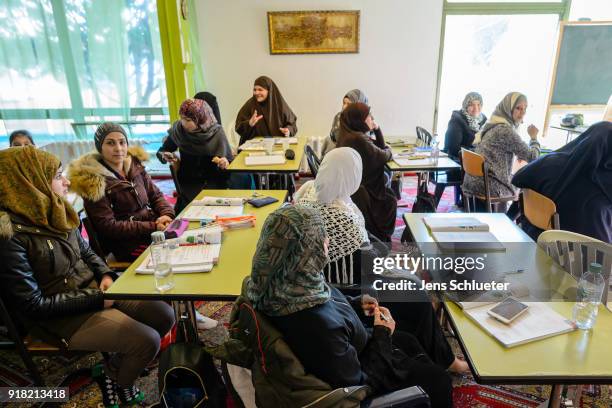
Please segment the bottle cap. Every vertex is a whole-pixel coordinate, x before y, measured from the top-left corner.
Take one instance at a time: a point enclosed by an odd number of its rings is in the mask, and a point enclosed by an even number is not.
[[[592,263],[591,263],[589,267],[589,271],[595,273],[602,273],[602,265],[598,263],[594,262]]]
[[[151,238],[152,244],[154,244],[162,242],[165,240],[165,235],[163,231],[156,231],[151,234]]]

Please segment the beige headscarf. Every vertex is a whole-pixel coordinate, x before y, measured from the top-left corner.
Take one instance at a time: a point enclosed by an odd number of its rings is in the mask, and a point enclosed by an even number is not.
[[[482,129],[482,130],[475,135],[474,145],[481,142],[482,138],[489,130],[498,125],[505,124],[517,129],[520,124],[515,122],[512,115],[513,110],[519,102],[526,101],[528,100],[524,94],[517,92],[509,92],[496,107],[492,115]]]
[[[47,152],[37,149],[33,145],[23,147],[15,147],[0,151],[0,205],[2,209],[26,220],[33,225],[41,227],[56,233],[66,233],[79,226],[79,220],[76,213],[64,198],[52,191],[51,183],[61,164],[58,158]]]

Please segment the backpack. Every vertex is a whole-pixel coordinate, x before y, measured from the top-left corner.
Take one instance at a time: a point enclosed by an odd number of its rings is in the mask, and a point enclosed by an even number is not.
[[[219,373],[216,368],[211,355],[207,353],[203,346],[195,343],[180,342],[171,345],[161,353],[159,361],[158,379],[160,394],[160,407],[175,408],[226,408],[226,389]],[[179,321],[178,325],[185,324]]]
[[[436,211],[437,205],[435,197],[427,191],[427,185],[418,187],[417,193],[417,197],[413,205],[412,210],[413,213],[435,213]]]

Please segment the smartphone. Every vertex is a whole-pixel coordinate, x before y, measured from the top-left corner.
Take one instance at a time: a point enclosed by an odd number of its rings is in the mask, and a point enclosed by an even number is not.
[[[529,306],[523,303],[512,297],[509,297],[504,300],[496,305],[488,311],[489,315],[506,324],[509,324],[528,309]]]

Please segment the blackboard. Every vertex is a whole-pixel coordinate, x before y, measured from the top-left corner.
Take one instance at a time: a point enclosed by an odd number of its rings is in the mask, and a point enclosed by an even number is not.
[[[553,89],[551,105],[605,105],[612,92],[612,24],[591,25],[586,23],[576,25],[565,25],[563,32],[556,68],[556,77]]]

